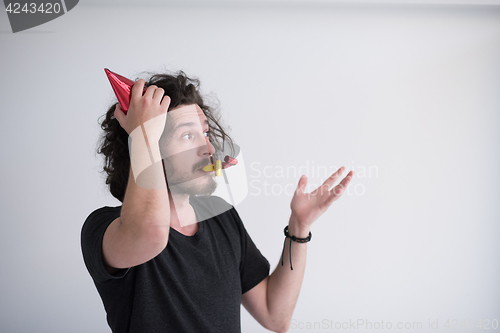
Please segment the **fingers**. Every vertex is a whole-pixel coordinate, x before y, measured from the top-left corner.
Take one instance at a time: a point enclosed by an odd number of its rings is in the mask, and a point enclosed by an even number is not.
[[[300,193],[304,193],[306,185],[307,185],[307,176],[303,175],[299,180],[297,187],[296,192]]]
[[[151,85],[147,87],[143,94],[145,84],[145,80],[139,78],[134,84],[132,88],[131,95],[131,99],[148,98],[153,100],[155,105],[157,103],[161,105],[166,112],[170,104],[171,100],[165,93],[164,89],[159,87],[155,85]]]
[[[120,124],[122,120],[125,115],[125,114],[121,108],[120,104],[118,103],[117,102],[113,116],[117,119]]]
[[[340,197],[343,193],[350,182],[351,181],[354,174],[354,171],[351,170],[341,182],[330,191],[331,195],[336,196],[336,198]]]
[[[141,79],[140,79],[136,81],[132,87],[131,94],[131,99],[137,99],[141,97],[142,96],[142,92],[144,88],[145,82],[145,80]]]
[[[171,100],[171,98],[169,96],[165,95],[165,97],[164,95],[160,104],[166,112],[168,110]]]
[[[161,89],[154,85],[150,85],[152,86],[148,86],[145,93],[144,94],[144,98],[148,98],[153,99],[154,94],[156,90]]]
[[[162,88],[158,88],[154,90],[153,97],[152,97],[154,102],[160,104],[162,100],[162,98],[164,94],[164,89]]]
[[[145,80],[141,79],[140,79],[136,81],[132,87],[131,94],[131,99],[138,99],[143,96],[143,92],[145,85]],[[146,87],[146,91],[144,93],[144,97],[155,99],[155,95],[155,93],[161,94],[162,95],[157,97],[156,98],[158,100],[158,104],[161,100],[161,97],[164,93],[164,90],[162,88],[158,88],[155,84],[150,86]],[[162,90],[159,92],[156,91],[160,89]]]
[[[143,96],[142,93],[144,88],[145,82],[142,78],[136,82],[132,88],[132,96],[137,96],[137,92],[140,91],[141,96],[145,98],[151,98],[155,102],[162,105],[164,103],[168,104],[167,108],[170,103],[170,97],[165,95],[164,89],[155,85],[148,86]],[[167,99],[163,98],[167,97]]]
[[[328,190],[329,190],[340,176],[341,176],[345,169],[343,165],[341,168],[340,168],[330,176],[330,177],[326,179],[322,186],[327,186]]]

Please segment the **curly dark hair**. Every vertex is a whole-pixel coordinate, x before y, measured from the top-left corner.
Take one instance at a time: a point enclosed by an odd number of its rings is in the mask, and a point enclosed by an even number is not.
[[[220,116],[215,107],[205,104],[199,91],[200,83],[199,79],[195,78],[189,78],[182,70],[176,73],[168,74],[154,74],[146,82],[146,86],[155,85],[164,89],[165,93],[164,95],[168,95],[171,99],[169,110],[181,105],[197,104],[203,111],[209,123],[209,138],[214,147],[216,152],[222,152],[227,144],[230,150],[234,152],[233,141],[223,128],[220,121]],[[109,187],[111,194],[121,202],[123,202],[128,181],[130,166],[130,159],[128,141],[128,134],[121,126],[118,121],[114,116],[114,111],[117,103],[114,103],[109,109],[106,114],[98,118],[106,117],[100,124],[101,128],[104,132],[100,138],[98,144],[97,153],[103,154],[105,159],[102,173],[107,173],[106,182]]]

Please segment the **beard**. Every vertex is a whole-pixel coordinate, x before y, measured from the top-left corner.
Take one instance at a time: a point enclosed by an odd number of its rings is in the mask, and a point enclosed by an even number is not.
[[[168,187],[171,193],[177,195],[185,195],[192,196],[201,195],[208,196],[215,192],[217,186],[212,173],[207,173],[201,176],[194,173],[199,169],[199,168],[209,164],[209,160],[203,161],[194,165],[190,171],[188,167],[182,167],[175,168],[173,163],[167,159],[164,159],[164,166]]]

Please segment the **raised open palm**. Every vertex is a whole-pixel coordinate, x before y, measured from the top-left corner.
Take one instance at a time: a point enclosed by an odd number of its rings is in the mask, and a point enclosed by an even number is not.
[[[311,224],[329,208],[329,206],[341,196],[352,179],[354,172],[350,171],[342,181],[337,185],[330,189],[336,181],[342,174],[345,167],[341,167],[327,179],[326,179],[324,183],[311,193],[303,193],[307,184],[307,177],[303,175],[300,179],[290,205],[292,212],[292,219],[295,220],[299,227],[309,228]]]

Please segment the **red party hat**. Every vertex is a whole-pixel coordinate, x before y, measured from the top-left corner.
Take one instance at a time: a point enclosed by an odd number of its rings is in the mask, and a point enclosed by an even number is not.
[[[114,92],[123,111],[126,114],[128,110],[130,102],[131,92],[132,87],[135,82],[129,79],[111,71],[105,67],[105,72],[110,82]],[[143,93],[147,90],[144,86]]]

